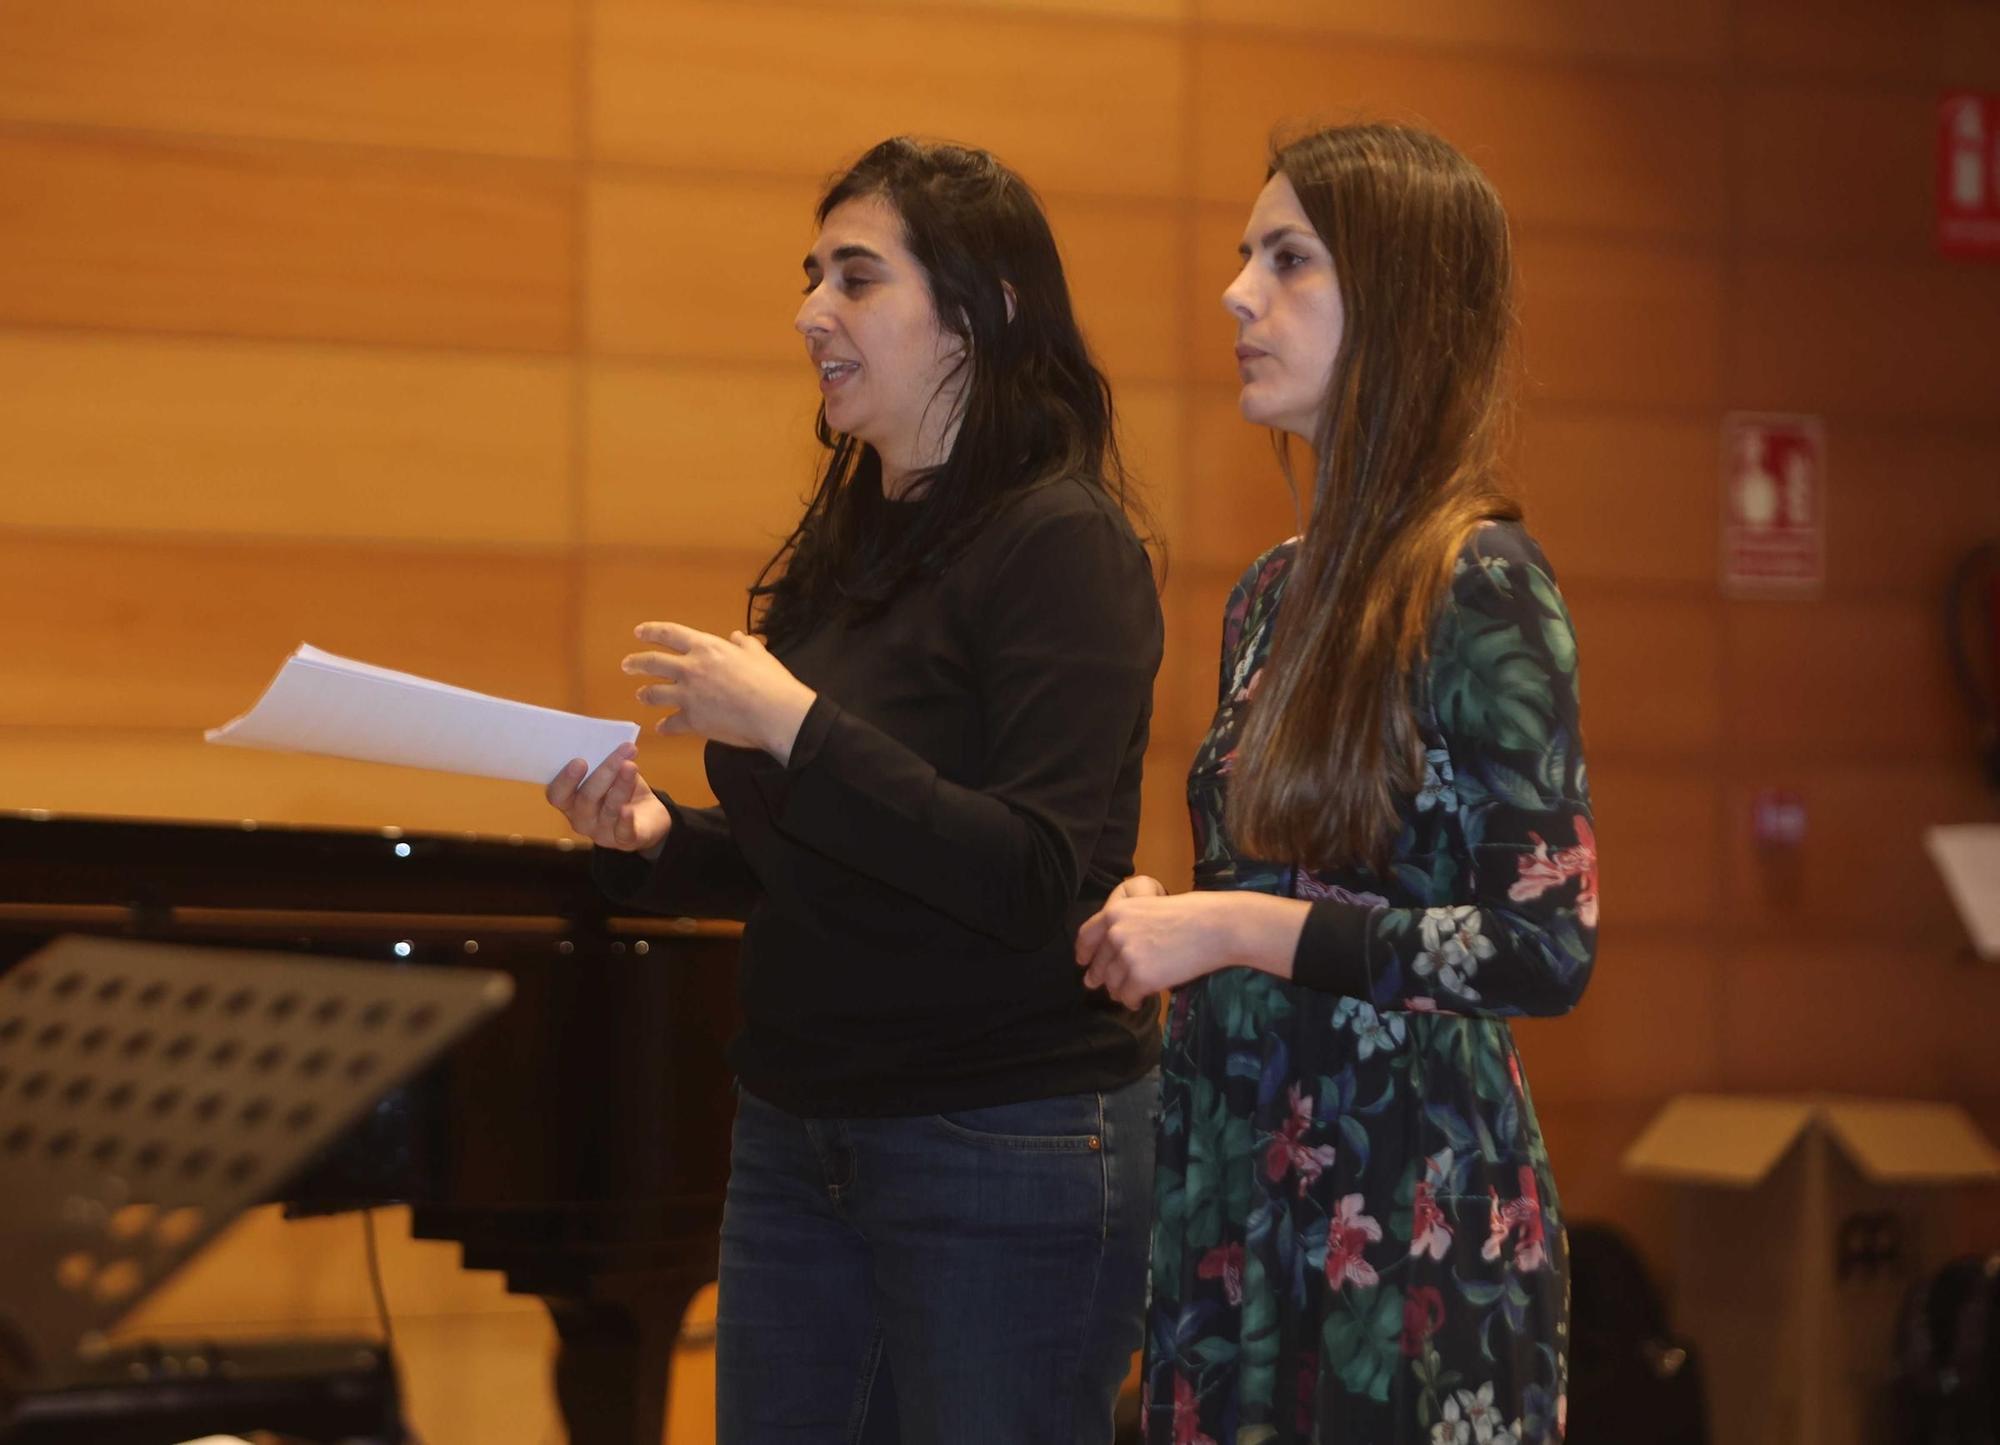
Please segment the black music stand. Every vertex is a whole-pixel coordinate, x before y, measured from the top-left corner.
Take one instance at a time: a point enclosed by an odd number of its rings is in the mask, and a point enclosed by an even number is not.
[[[180,1398],[249,1399],[264,1390],[264,1408],[278,1409],[285,1380],[300,1378],[298,1349],[172,1352],[110,1351],[107,1332],[240,1213],[264,1200],[371,1105],[510,999],[513,985],[505,974],[479,969],[411,968],[71,936],[61,938],[0,977],[0,1312],[0,1440],[166,1441],[186,1437],[111,1431],[65,1434],[46,1424],[97,1397],[128,1415],[132,1402],[112,1402],[106,1373],[169,1385]],[[385,1356],[366,1361],[348,1349],[349,1394],[390,1366]],[[294,1401],[324,1421],[342,1387],[336,1382],[316,1402]],[[235,1420],[200,1427],[240,1430],[278,1424]]]

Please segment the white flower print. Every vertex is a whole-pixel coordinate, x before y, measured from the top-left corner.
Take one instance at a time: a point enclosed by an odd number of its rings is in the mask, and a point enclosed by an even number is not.
[[[1435,977],[1443,988],[1466,999],[1476,1001],[1481,997],[1471,983],[1480,963],[1496,954],[1494,943],[1483,935],[1479,910],[1470,906],[1430,908],[1424,912],[1420,930],[1423,947],[1412,966],[1419,977]]]
[[[1432,1445],[1471,1445],[1472,1437],[1470,1425],[1465,1419],[1457,1398],[1447,1399],[1443,1407],[1442,1418],[1432,1426]]]
[[[1505,1435],[1505,1423],[1501,1410],[1494,1404],[1494,1386],[1489,1380],[1476,1391],[1457,1390],[1453,1403],[1459,1407],[1477,1445],[1493,1445],[1497,1434]]]
[[[1358,1043],[1357,1058],[1364,1061],[1377,1052],[1388,1053],[1402,1046],[1407,1038],[1407,1021],[1400,1013],[1381,1014],[1368,1002],[1352,997],[1342,997],[1335,1009],[1332,1020],[1334,1027],[1351,1029]]]

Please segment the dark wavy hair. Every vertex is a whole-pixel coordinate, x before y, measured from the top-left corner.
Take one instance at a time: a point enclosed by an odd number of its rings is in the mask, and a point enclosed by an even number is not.
[[[881,461],[873,446],[829,428],[822,405],[815,428],[827,454],[803,517],[762,570],[750,593],[753,625],[775,644],[797,635],[830,614],[857,620],[880,612],[908,583],[941,571],[992,514],[1015,494],[1058,479],[1074,478],[1106,492],[1146,536],[1145,516],[1120,459],[1110,388],[1077,325],[1055,241],[1035,193],[1019,176],[984,150],[899,136],[874,146],[828,187],[815,210],[819,224],[846,201],[874,196],[886,200],[900,218],[905,243],[922,270],[940,326],[963,343],[961,361],[940,390],[963,378],[960,424],[950,454],[904,494],[913,500],[907,526],[881,527]]]

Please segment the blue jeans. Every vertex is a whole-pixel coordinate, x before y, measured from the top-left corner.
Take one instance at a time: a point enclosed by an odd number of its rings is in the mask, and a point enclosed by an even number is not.
[[[1156,1072],[1114,1093],[1065,1096],[933,1116],[851,1119],[800,1118],[740,1090],[722,1235],[717,1331],[719,1445],[1108,1445],[1116,1394],[1138,1346],[1147,1273],[1159,1080]]]

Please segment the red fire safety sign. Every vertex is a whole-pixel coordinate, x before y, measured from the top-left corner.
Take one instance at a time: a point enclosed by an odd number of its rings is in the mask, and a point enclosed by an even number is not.
[[[1938,247],[1943,254],[1957,258],[2000,260],[2000,96],[1962,92],[1945,95],[1939,110],[1937,205]]]
[[[1726,591],[1740,595],[1810,595],[1817,592],[1824,578],[1825,522],[1825,441],[1823,424],[1816,416],[1733,413],[1723,419],[1723,582]]]

